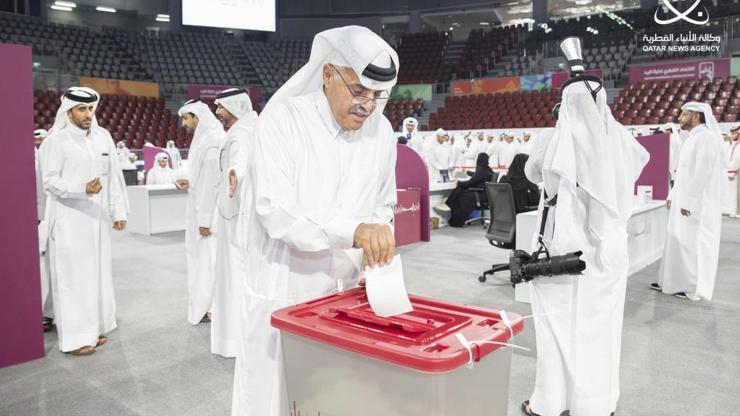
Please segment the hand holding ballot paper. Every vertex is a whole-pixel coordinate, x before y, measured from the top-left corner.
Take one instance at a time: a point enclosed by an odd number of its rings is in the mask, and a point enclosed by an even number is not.
[[[366,291],[370,305],[375,314],[382,317],[388,317],[412,311],[413,309],[406,290],[404,281],[402,263],[400,255],[395,255],[391,263],[385,266],[372,268],[366,267],[364,272]]]

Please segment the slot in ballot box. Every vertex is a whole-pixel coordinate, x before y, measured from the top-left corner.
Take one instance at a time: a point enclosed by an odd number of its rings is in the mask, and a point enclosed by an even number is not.
[[[289,407],[293,415],[378,416],[486,415],[491,416],[506,416],[512,349],[501,346],[524,329],[520,316],[508,314],[512,327],[505,326],[499,312],[475,307],[458,305],[411,295],[412,312],[386,318],[375,315],[369,306],[364,287],[274,311],[271,321],[273,326],[280,330]],[[465,347],[456,334],[462,335],[473,344]]]

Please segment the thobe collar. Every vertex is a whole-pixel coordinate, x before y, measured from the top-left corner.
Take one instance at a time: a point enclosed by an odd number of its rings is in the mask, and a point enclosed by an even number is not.
[[[73,123],[69,123],[67,126],[68,131],[75,137],[78,137],[82,138],[87,137],[90,135],[91,129],[83,129],[78,127]]]
[[[706,125],[707,124],[699,124],[699,125],[693,128],[689,133],[689,135],[695,135],[705,131],[709,129],[708,128]]]

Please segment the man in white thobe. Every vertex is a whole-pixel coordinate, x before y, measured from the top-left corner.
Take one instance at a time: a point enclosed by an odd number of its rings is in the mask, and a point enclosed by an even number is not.
[[[166,144],[165,150],[169,156],[171,162],[171,166],[173,170],[177,170],[181,167],[182,158],[179,150],[176,146],[174,140],[168,140]]]
[[[118,141],[116,144],[116,150],[119,163],[119,165],[124,165],[127,163],[129,156],[131,153],[129,149],[127,147],[124,141]]]
[[[450,167],[453,172],[457,172],[461,171],[463,166],[465,162],[465,152],[467,149],[466,143],[466,139],[459,135],[452,135],[451,138],[450,161]]]
[[[446,143],[446,133],[441,133],[437,131],[436,138],[430,145],[428,165],[430,169],[430,181],[435,182],[445,182],[449,181],[450,152],[450,148]]]
[[[43,314],[42,325],[45,333],[51,331],[53,326],[53,311],[51,308],[51,303],[47,303],[50,285],[47,250],[48,238],[48,231],[47,222],[44,220],[47,195],[44,189],[40,160],[39,148],[49,133],[44,129],[36,129],[34,133],[35,149],[34,147],[36,180],[37,214],[39,241],[40,269],[42,310]]]
[[[476,165],[476,161],[479,153],[486,153],[488,144],[485,140],[484,133],[482,132],[478,132],[475,138],[471,140],[469,146],[465,153],[465,170],[474,169]]]
[[[520,148],[518,142],[515,141],[513,135],[506,134],[503,141],[499,143],[498,150],[498,162],[500,167],[508,168],[514,158],[519,152]]]
[[[524,132],[522,137],[522,141],[519,146],[519,153],[530,155],[532,143],[531,140],[532,133],[529,131],[525,131],[527,132]]]
[[[662,131],[670,135],[669,148],[669,172],[671,183],[675,181],[676,172],[681,149],[683,144],[683,140],[679,133],[679,127],[674,123],[667,123],[662,127]]]
[[[583,74],[582,60],[569,59],[572,74],[578,75],[564,84],[558,123],[545,152],[533,152],[526,164],[542,165],[542,171],[527,178],[534,183],[543,182],[544,193],[551,205],[545,219],[544,245],[552,256],[581,251],[586,267],[582,275],[563,275],[533,279],[531,293],[537,344],[537,369],[534,391],[530,399],[522,404],[525,414],[547,416],[560,416],[566,409],[574,416],[608,416],[615,411],[619,395],[619,364],[623,312],[628,268],[627,223],[632,211],[634,184],[649,157],[648,153],[613,117],[607,104],[606,94],[598,78]],[[568,38],[561,47],[566,51],[576,49],[573,38]],[[537,224],[542,221],[545,198],[541,198]]]
[[[248,192],[249,183],[245,180],[248,158],[252,151],[257,114],[253,111],[251,100],[246,90],[242,89],[230,88],[218,94],[215,101],[217,116],[227,131],[226,139],[219,153],[220,181],[218,187],[217,202],[218,224],[214,294],[213,299],[211,330],[211,352],[229,358],[235,357],[238,351],[240,328],[240,302],[243,289],[242,282],[246,272],[246,249],[237,235],[237,228],[240,218],[242,193]]]
[[[497,167],[499,165],[498,160],[500,142],[496,140],[495,135],[491,133],[487,137],[487,143],[486,152],[489,157],[489,166]]]
[[[726,164],[722,149],[722,135],[710,106],[704,103],[691,102],[684,104],[679,120],[681,129],[689,132],[689,136],[683,145],[679,159],[674,186],[669,193],[666,205],[670,210],[663,256],[659,272],[659,282],[651,285],[653,289],[693,300],[711,300],[717,272],[722,221],[721,206],[722,181],[725,175]]]
[[[160,152],[155,156],[155,160],[153,166],[146,174],[146,185],[175,184],[177,178],[175,172],[169,165],[169,157],[167,152]]]
[[[48,250],[52,295],[60,350],[75,355],[89,355],[108,340],[105,335],[116,328],[116,309],[112,281],[110,227],[119,231],[125,229],[128,209],[125,185],[118,163],[115,145],[109,133],[97,124],[94,114],[99,98],[96,92],[88,88],[72,88],[64,94],[54,124],[40,151],[44,186],[49,195],[45,215],[48,222]]]
[[[188,190],[188,201],[186,219],[186,254],[188,270],[188,289],[189,295],[188,322],[195,326],[201,322],[211,322],[208,314],[211,310],[215,278],[216,242],[213,234],[219,231],[215,229],[215,211],[219,170],[219,150],[225,139],[225,134],[221,124],[211,112],[208,106],[197,98],[185,103],[178,113],[182,120],[183,127],[194,133],[189,152],[187,169],[178,173],[178,187]]]
[[[398,60],[396,52],[378,36],[364,27],[348,26],[319,33],[315,36],[309,61],[271,97],[257,124],[255,152],[251,171],[254,201],[250,223],[245,308],[243,315],[241,347],[236,361],[232,416],[287,416],[281,343],[278,333],[270,324],[270,315],[278,308],[329,294],[341,281],[344,288],[356,286],[359,273],[357,266],[364,261],[369,267],[391,263],[394,251],[394,239],[391,226],[396,195],[395,178],[396,142],[391,125],[382,114],[388,92],[395,85]]]
[[[730,130],[730,143],[726,150],[727,169],[724,184],[722,210],[723,214],[733,217],[736,217],[738,213],[738,169],[740,166],[740,125]]]

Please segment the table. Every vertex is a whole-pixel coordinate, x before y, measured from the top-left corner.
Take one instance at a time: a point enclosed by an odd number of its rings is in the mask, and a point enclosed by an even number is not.
[[[654,200],[647,203],[635,203],[632,214],[627,224],[629,259],[628,275],[633,275],[662,257],[665,241],[668,216],[668,211],[665,207],[665,201],[659,200]],[[518,214],[516,220],[516,248],[530,252],[534,235],[537,231],[537,210]],[[515,300],[519,302],[531,303],[529,293],[532,283],[524,283],[516,286],[515,291]]]
[[[134,233],[149,235],[159,233],[184,230],[186,221],[187,191],[178,189],[172,184],[164,185],[144,185],[127,187],[129,202],[128,230]]]

